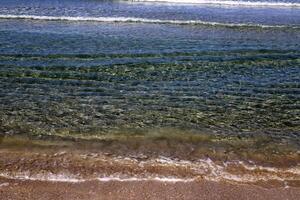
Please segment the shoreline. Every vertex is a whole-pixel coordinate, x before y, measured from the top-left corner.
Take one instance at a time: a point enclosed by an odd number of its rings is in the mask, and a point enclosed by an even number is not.
[[[7,137],[2,137],[0,151],[0,199],[27,200],[91,200],[130,199],[134,200],[155,199],[186,199],[190,200],[205,199],[209,200],[214,199],[261,199],[265,200],[272,199],[297,199],[300,195],[300,166],[291,162],[286,165],[261,164],[250,160],[237,160],[235,156],[228,160],[218,157],[210,157],[211,154],[198,154],[191,158],[176,157],[176,153],[170,156],[165,156],[163,151],[170,151],[169,147],[157,145],[160,141],[152,142],[149,148],[144,146],[142,151],[130,148],[133,143],[111,142],[106,146],[101,145],[102,142],[74,141],[41,140]],[[202,139],[198,145],[208,144],[209,140],[205,139],[205,143]],[[160,154],[154,154],[148,149],[159,150]],[[183,151],[178,155],[184,155],[187,151]],[[182,140],[176,148],[180,149]],[[127,147],[129,151],[124,151]],[[112,149],[117,151],[108,151]]]
[[[50,141],[39,142],[30,140],[18,141],[17,145],[10,140],[4,139],[0,149],[0,177],[25,181],[47,181],[70,182],[107,181],[135,182],[152,181],[179,182],[210,181],[240,184],[256,185],[268,188],[300,187],[300,168],[299,164],[282,166],[282,165],[261,164],[252,160],[240,160],[235,157],[232,159],[220,159],[207,154],[189,159],[188,155],[185,159],[183,157],[169,156],[162,154],[158,155],[145,152],[128,150],[120,154],[117,152],[107,152],[105,148],[100,148],[97,146],[80,146],[80,143],[69,144],[65,142],[61,143]],[[113,143],[111,148],[118,149]],[[150,147],[156,149],[155,145]]]

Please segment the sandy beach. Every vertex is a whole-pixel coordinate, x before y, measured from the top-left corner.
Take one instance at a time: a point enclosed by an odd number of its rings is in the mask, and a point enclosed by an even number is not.
[[[191,161],[182,160],[174,158],[155,157],[130,154],[126,157],[115,154],[109,154],[89,149],[82,149],[71,147],[52,146],[42,145],[37,145],[24,143],[10,146],[8,142],[3,142],[0,151],[0,200],[7,200],[99,200],[134,199],[138,200],[151,199],[187,199],[191,200],[198,199],[278,199],[299,199],[300,193],[298,168],[290,167],[281,168],[257,166],[239,162],[226,162],[208,158]]]
[[[149,199],[153,200],[162,199],[186,200],[207,199],[207,200],[214,199],[237,199],[276,200],[280,200],[284,199],[295,200],[299,199],[300,193],[300,188],[275,188],[269,189],[257,186],[249,185],[236,185],[225,183],[221,183],[206,181],[184,183],[180,182],[174,183],[170,183],[154,181],[127,181],[123,182],[115,181],[103,182],[95,181],[78,183],[55,182],[20,180],[11,180],[0,178],[0,199],[3,200],[77,200],[113,200],[124,199],[140,200]]]

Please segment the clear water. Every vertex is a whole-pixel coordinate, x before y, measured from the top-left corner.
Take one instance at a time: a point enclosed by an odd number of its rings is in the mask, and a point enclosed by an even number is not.
[[[300,8],[294,7],[266,6],[260,7],[182,4],[168,3],[164,4],[116,1],[69,0],[59,1],[44,1],[40,0],[22,1],[1,0],[0,9],[0,131],[5,134],[54,135],[98,135],[127,130],[146,130],[160,128],[175,128],[209,133],[249,135],[262,134],[291,139],[299,145],[300,119]],[[296,0],[287,2],[300,3]]]

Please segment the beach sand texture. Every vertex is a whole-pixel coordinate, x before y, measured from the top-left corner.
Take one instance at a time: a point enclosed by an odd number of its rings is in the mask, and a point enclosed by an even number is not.
[[[0,200],[78,200],[109,200],[128,199],[140,200],[149,199],[153,200],[160,199],[188,200],[213,199],[218,200],[233,199],[240,200],[238,199],[275,200],[280,200],[284,199],[295,200],[299,199],[300,193],[300,188],[275,188],[269,189],[257,186],[249,185],[236,185],[225,183],[205,181],[185,183],[180,182],[174,183],[168,183],[153,181],[117,182],[119,181],[101,182],[95,181],[80,183],[53,182],[12,180],[4,179],[0,179]]]

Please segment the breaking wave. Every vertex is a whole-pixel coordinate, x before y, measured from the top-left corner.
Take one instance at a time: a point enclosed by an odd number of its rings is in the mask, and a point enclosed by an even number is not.
[[[47,16],[27,15],[0,15],[0,19],[15,19],[34,20],[57,21],[63,21],[86,22],[99,22],[122,23],[138,23],[161,24],[166,24],[189,25],[201,25],[212,26],[235,27],[244,27],[273,28],[299,28],[298,26],[282,25],[265,25],[261,24],[241,23],[229,23],[213,22],[198,20],[171,20],[151,19],[145,18],[123,17],[81,17],[59,16]]]
[[[219,0],[132,0],[135,2],[149,2],[168,3],[174,3],[193,4],[198,4],[211,5],[215,5],[222,6],[220,5],[229,6],[240,6],[259,7],[283,7],[300,8],[300,3],[286,2],[278,2],[272,1],[274,2],[262,1],[241,1],[223,0],[225,1]]]

